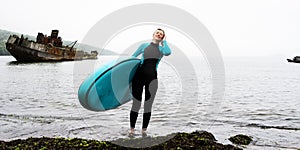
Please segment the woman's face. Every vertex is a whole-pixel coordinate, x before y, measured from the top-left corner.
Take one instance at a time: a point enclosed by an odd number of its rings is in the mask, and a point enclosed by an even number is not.
[[[156,30],[153,35],[153,39],[158,40],[156,41],[160,41],[163,40],[164,34],[164,32],[160,30]]]

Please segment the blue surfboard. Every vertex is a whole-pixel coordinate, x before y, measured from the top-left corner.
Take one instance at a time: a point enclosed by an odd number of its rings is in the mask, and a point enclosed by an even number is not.
[[[89,110],[96,111],[102,111],[116,108],[121,105],[131,100],[132,99],[131,90],[131,82],[140,62],[140,59],[133,57],[129,57],[131,58],[126,57],[126,58],[117,59],[103,66],[87,77],[82,83],[79,88],[78,93],[78,97],[81,104],[84,108]]]

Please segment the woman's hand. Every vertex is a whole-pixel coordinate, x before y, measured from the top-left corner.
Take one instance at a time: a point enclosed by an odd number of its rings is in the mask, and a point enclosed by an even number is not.
[[[166,39],[166,37],[165,35],[162,41],[161,39],[161,45],[164,46],[163,41],[167,40]]]

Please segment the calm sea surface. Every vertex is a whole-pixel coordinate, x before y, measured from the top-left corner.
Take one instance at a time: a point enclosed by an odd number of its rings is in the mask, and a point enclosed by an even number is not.
[[[160,62],[159,71],[159,87],[153,107],[153,112],[148,131],[150,136],[157,136],[186,131],[205,130],[214,134],[219,143],[230,144],[229,137],[239,134],[245,134],[253,137],[255,142],[245,148],[252,149],[293,149],[300,148],[300,64],[287,63],[285,59],[262,58],[224,58],[225,72],[225,91],[222,99],[212,100],[213,86],[212,74],[206,62],[197,59],[177,64],[172,60]],[[84,109],[80,104],[77,97],[77,91],[82,81],[95,69],[117,57],[113,56],[102,56],[96,61],[90,60],[71,62],[41,63],[17,63],[12,56],[1,56],[0,61],[0,77],[1,81],[0,88],[0,140],[10,140],[22,138],[47,136],[52,137],[76,137],[103,140],[110,140],[127,137],[129,126],[129,113],[131,106],[131,101],[115,109],[102,112],[95,112]],[[139,115],[137,124],[138,134],[142,123],[142,115]],[[223,86],[218,82],[216,85]],[[144,110],[142,106],[140,113]]]

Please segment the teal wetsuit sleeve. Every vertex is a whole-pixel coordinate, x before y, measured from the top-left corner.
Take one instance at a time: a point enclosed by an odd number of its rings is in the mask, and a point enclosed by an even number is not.
[[[163,46],[164,45],[163,47],[162,45],[160,49],[163,55],[167,56],[171,54],[171,50],[166,41],[165,39],[163,42]]]
[[[131,55],[135,57],[136,57],[140,55],[142,52],[144,44],[141,44],[137,50]]]

